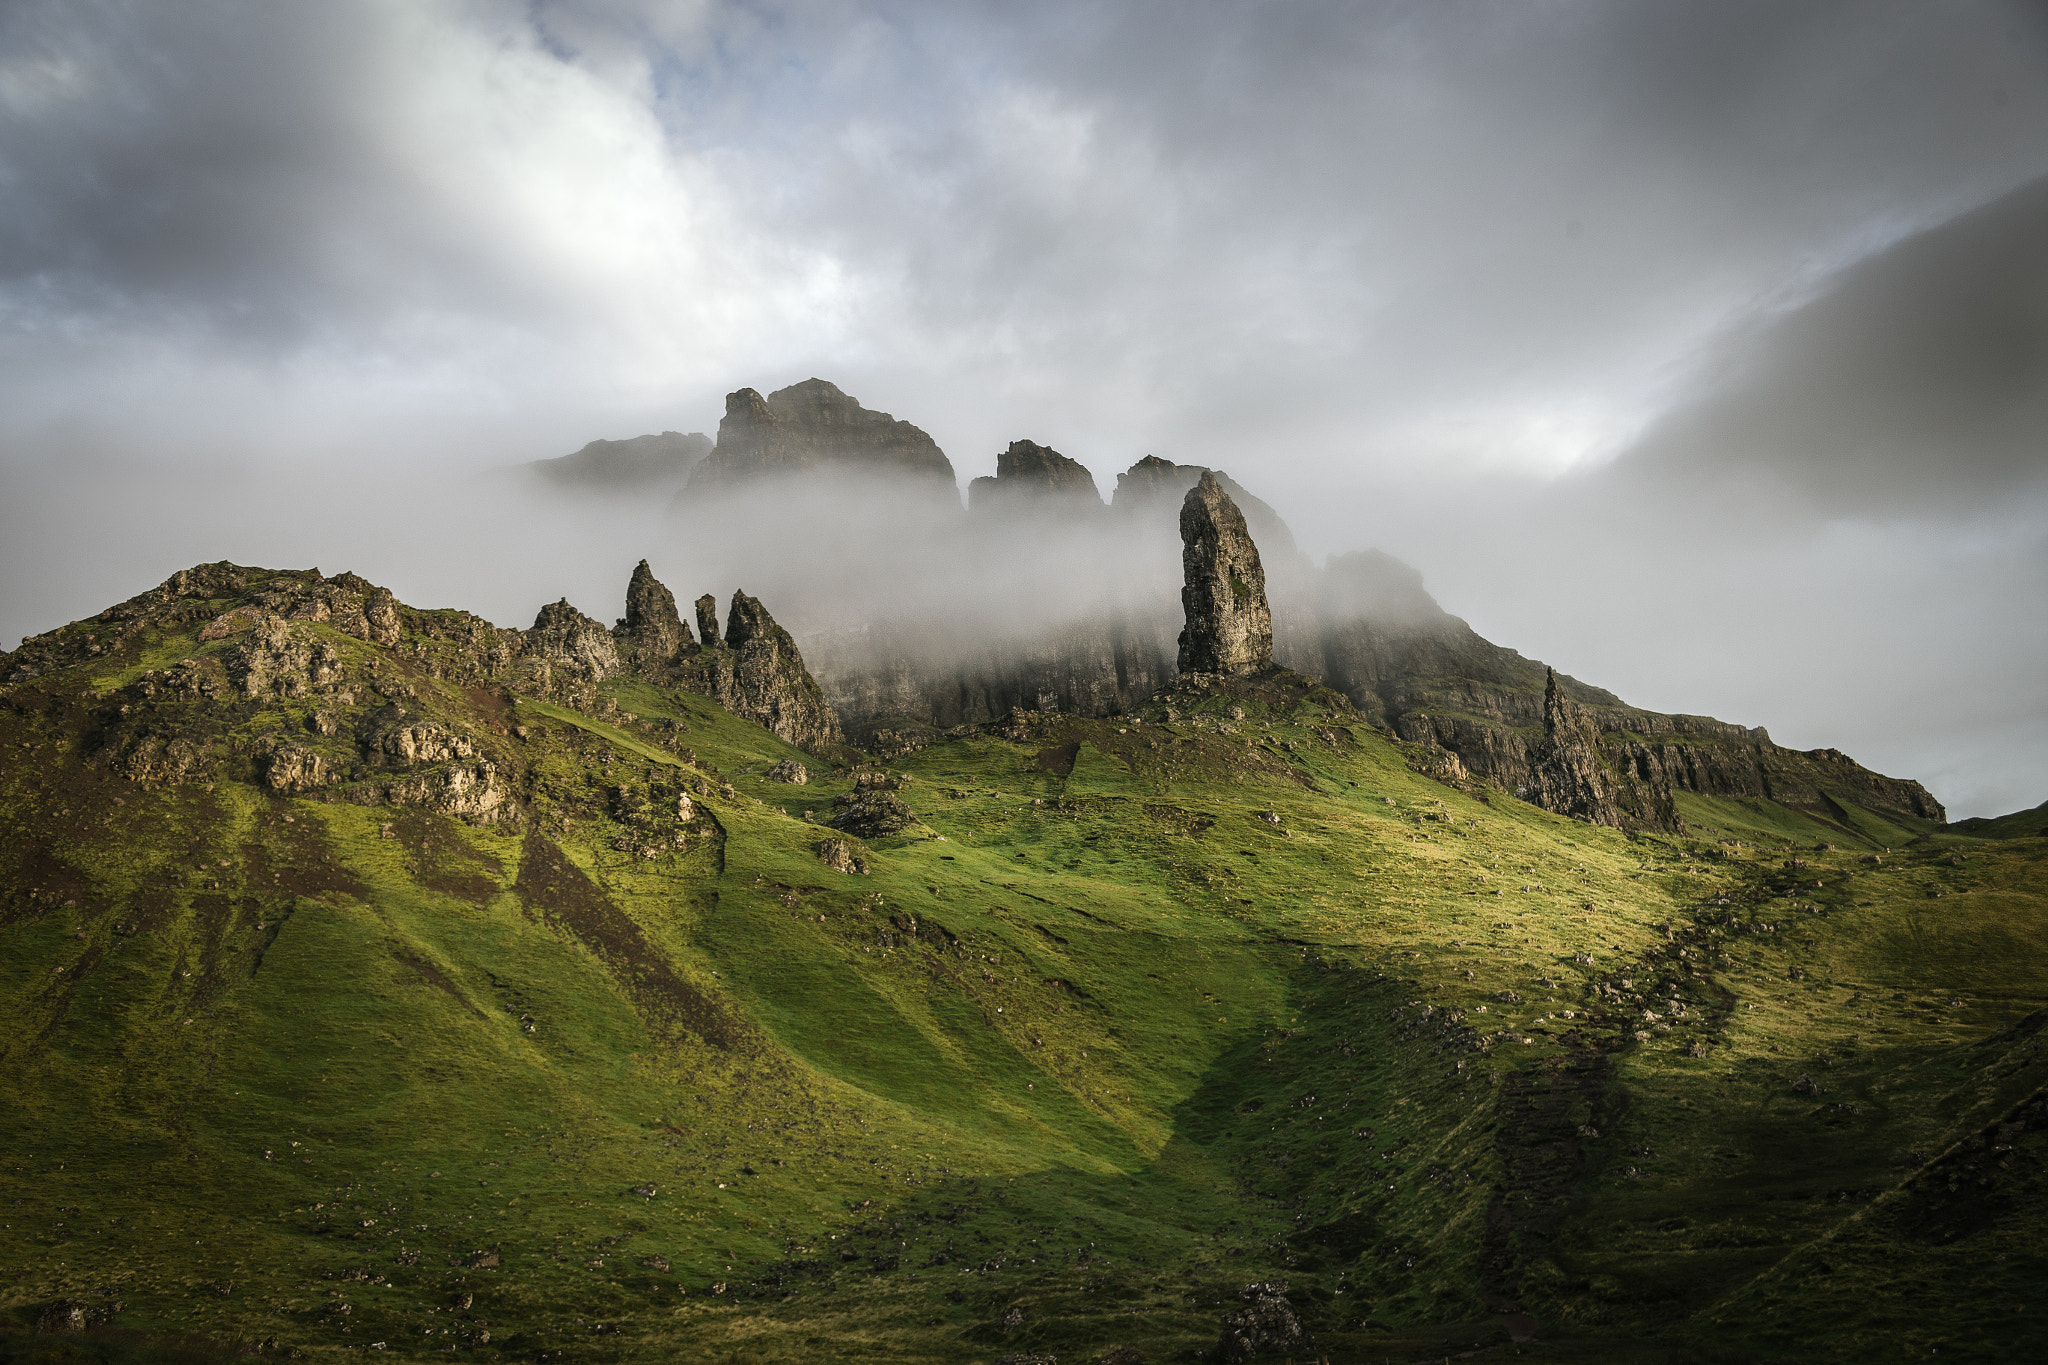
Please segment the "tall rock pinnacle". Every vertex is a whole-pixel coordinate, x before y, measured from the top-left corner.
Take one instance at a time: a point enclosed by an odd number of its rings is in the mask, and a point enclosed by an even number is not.
[[[647,561],[643,558],[633,572],[626,595],[626,615],[613,630],[614,638],[642,667],[659,668],[673,663],[694,644],[688,625],[682,621],[673,593],[653,576]]]
[[[1205,471],[1183,501],[1180,517],[1184,572],[1182,599],[1187,623],[1180,636],[1178,666],[1181,673],[1242,674],[1271,666],[1273,649],[1272,623],[1259,553],[1248,532],[1242,513],[1211,472]]]

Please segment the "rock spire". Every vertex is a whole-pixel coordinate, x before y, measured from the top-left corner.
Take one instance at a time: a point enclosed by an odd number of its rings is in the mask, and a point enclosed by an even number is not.
[[[687,624],[681,619],[673,593],[654,576],[645,558],[634,569],[626,595],[626,616],[616,624],[613,634],[624,654],[642,668],[658,670],[676,663],[695,644]]]
[[[1248,532],[1243,515],[1211,471],[1205,471],[1183,501],[1180,517],[1184,573],[1182,596],[1186,625],[1180,636],[1178,666],[1181,673],[1243,674],[1271,666],[1273,651],[1272,623],[1259,553]]]

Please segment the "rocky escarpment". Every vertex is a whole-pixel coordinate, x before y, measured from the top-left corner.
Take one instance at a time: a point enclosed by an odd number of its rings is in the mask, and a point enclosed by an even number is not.
[[[790,475],[836,474],[890,479],[926,489],[959,505],[952,463],[927,433],[886,413],[868,410],[828,381],[814,378],[763,396],[751,388],[729,393],[715,448],[692,473],[686,492],[688,498]]]
[[[1264,569],[1241,512],[1211,473],[1205,471],[1184,499],[1180,516],[1184,578],[1182,600],[1186,622],[1179,639],[1178,669],[1181,673],[1234,675],[1254,671],[1273,663],[1272,616],[1266,599]]]
[[[1028,440],[1018,440],[998,456],[997,476],[976,478],[969,486],[968,508],[973,512],[1012,511],[1042,511],[1086,514],[1101,512],[1103,503],[1091,473],[1083,465],[1057,451]]]

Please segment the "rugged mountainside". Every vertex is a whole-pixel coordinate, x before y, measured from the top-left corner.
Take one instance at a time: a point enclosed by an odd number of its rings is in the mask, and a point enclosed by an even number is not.
[[[2025,1359],[2048,1257],[2048,839],[1970,837],[1836,793],[1825,820],[1775,801],[1682,793],[1689,837],[1570,820],[1432,766],[1437,750],[1393,738],[1339,692],[1278,664],[1174,684],[1108,718],[1019,710],[880,764],[844,749],[812,755],[715,701],[704,679],[772,725],[815,728],[820,701],[786,635],[742,592],[721,635],[708,597],[687,641],[672,594],[637,569],[616,630],[555,602],[524,632],[404,605],[361,578],[208,564],[0,658],[0,1355],[20,1362],[275,1359],[896,1362],[1441,1359],[1479,1350],[1569,1360]],[[1612,798],[1587,719],[1603,706],[1544,673],[1529,764],[1556,803]],[[1237,604],[1210,595],[1188,627],[1215,636]]]
[[[797,633],[829,708],[806,706],[807,720],[781,722],[806,743],[830,743],[826,712],[854,739],[896,747],[924,742],[957,725],[990,723],[1018,707],[1097,717],[1120,715],[1155,693],[1176,675],[1181,585],[1164,573],[1186,495],[1209,477],[1239,512],[1265,574],[1273,658],[1345,693],[1364,715],[1431,753],[1435,767],[1453,779],[1490,783],[1583,819],[1624,828],[1680,829],[1686,795],[1776,800],[1832,821],[1841,798],[1906,817],[1941,820],[1942,808],[1918,783],[1871,773],[1833,750],[1793,751],[1774,744],[1766,732],[1703,717],[1653,714],[1484,639],[1433,601],[1412,569],[1374,551],[1310,563],[1277,513],[1224,474],[1147,455],[1119,476],[1106,513],[1091,475],[1077,460],[1030,441],[1016,441],[998,457],[998,476],[971,485],[971,513],[959,510],[951,462],[927,434],[815,378],[762,396],[750,388],[731,393],[717,443],[675,505],[694,538],[719,519],[720,500],[776,488],[863,489],[878,496],[840,524],[813,518],[806,535],[847,540],[825,573],[867,589],[858,619],[833,614]],[[1029,583],[1029,601],[987,590],[940,604],[891,580],[895,552],[906,539],[952,536],[952,550],[937,572],[968,583]],[[738,682],[704,681],[747,715],[763,714]],[[565,678],[589,685],[604,671],[601,660],[565,658]],[[751,527],[765,504],[725,519]],[[687,629],[680,636],[651,645],[656,651],[685,648]]]
[[[711,453],[713,443],[705,433],[666,431],[622,440],[593,440],[572,455],[534,462],[527,468],[555,483],[568,486],[617,490],[654,488],[678,489],[700,462]]]

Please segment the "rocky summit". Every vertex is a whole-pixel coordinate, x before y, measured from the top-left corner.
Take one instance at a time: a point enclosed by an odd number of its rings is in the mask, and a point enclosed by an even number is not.
[[[1184,579],[1182,600],[1187,622],[1180,637],[1178,667],[1183,674],[1236,675],[1268,667],[1273,663],[1273,630],[1262,564],[1241,512],[1213,475],[1205,471],[1183,501],[1180,517]]]
[[[1037,510],[1042,511],[1098,512],[1104,507],[1092,475],[1083,465],[1053,449],[1028,440],[1015,441],[998,456],[996,477],[978,477],[969,484],[969,509],[976,512]]]
[[[949,497],[958,505],[953,466],[935,442],[922,430],[887,413],[871,411],[827,381],[814,378],[763,396],[751,388],[729,393],[715,448],[695,469],[678,505],[687,507],[705,495],[793,475],[832,475],[906,484]]]

